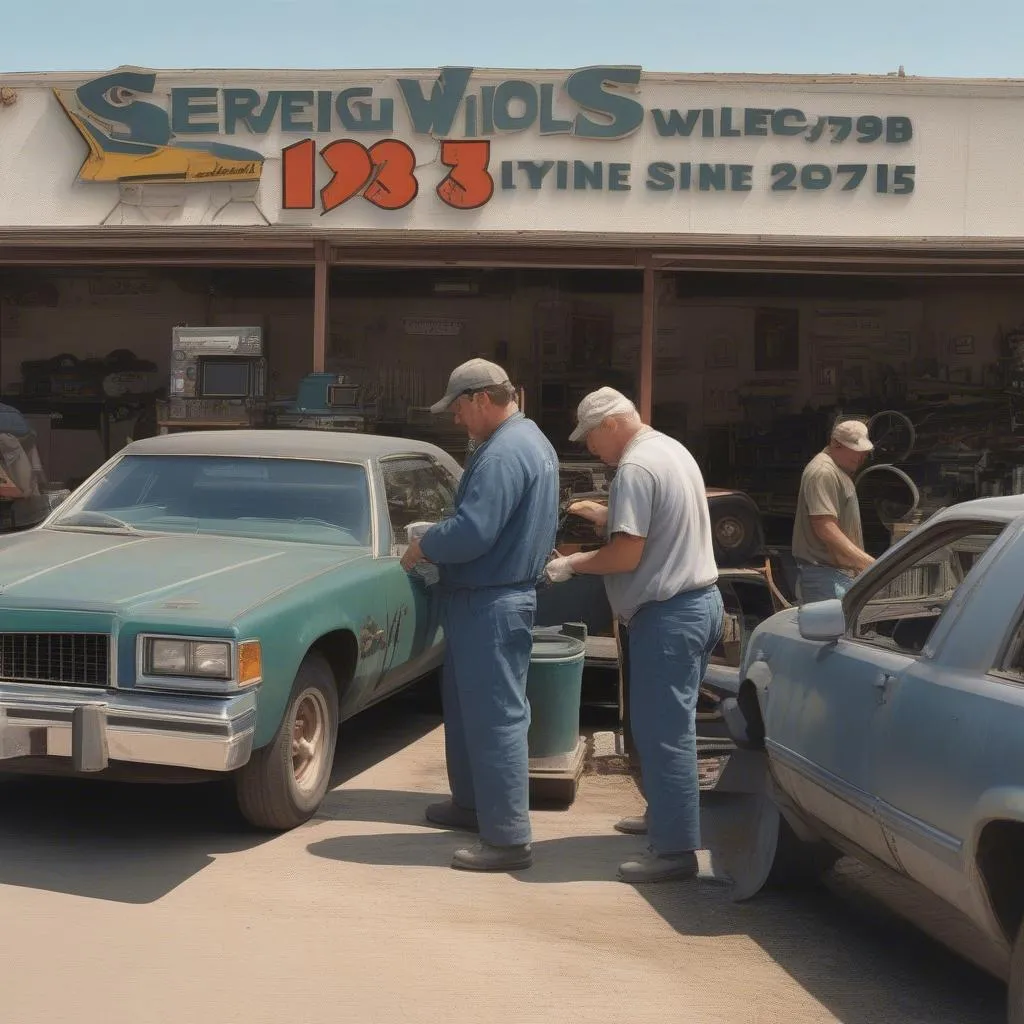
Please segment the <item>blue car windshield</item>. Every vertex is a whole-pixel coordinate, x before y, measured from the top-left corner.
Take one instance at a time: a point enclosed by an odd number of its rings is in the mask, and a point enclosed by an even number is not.
[[[361,465],[288,459],[213,456],[129,455],[117,462],[77,500],[73,500],[50,525],[54,528],[223,534],[251,538],[353,546],[370,546],[372,533],[372,518],[366,470]]]

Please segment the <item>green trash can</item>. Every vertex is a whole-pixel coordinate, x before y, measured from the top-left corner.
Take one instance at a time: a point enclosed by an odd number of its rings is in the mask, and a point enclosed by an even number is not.
[[[569,635],[570,627],[554,628],[538,627],[533,630],[533,645],[527,679],[527,696],[531,711],[531,722],[528,735],[529,756],[531,760],[573,754],[580,741],[580,714],[582,683],[586,647],[585,642],[577,636]]]

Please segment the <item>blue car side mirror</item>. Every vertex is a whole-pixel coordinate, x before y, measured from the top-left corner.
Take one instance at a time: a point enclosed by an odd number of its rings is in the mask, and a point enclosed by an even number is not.
[[[846,621],[842,602],[837,598],[803,605],[798,612],[798,622],[800,635],[805,640],[830,643],[839,640],[846,632]]]

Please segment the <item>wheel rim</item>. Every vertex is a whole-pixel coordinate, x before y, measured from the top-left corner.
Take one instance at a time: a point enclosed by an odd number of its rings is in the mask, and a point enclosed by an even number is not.
[[[292,730],[292,768],[295,785],[300,792],[307,793],[315,789],[320,781],[329,746],[327,739],[328,710],[324,696],[315,689],[308,689],[301,694],[295,705]]]
[[[724,549],[731,550],[741,546],[745,539],[745,529],[743,524],[738,518],[731,516],[726,516],[716,522],[715,534],[720,546]]]

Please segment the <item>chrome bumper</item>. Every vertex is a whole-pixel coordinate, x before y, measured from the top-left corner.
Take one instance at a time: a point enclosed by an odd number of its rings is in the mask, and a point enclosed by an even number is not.
[[[0,683],[0,761],[24,757],[70,757],[74,771],[91,772],[104,770],[110,761],[179,767],[226,772],[244,765],[250,757],[255,732],[257,695],[254,691],[226,698],[157,695],[30,684]]]

